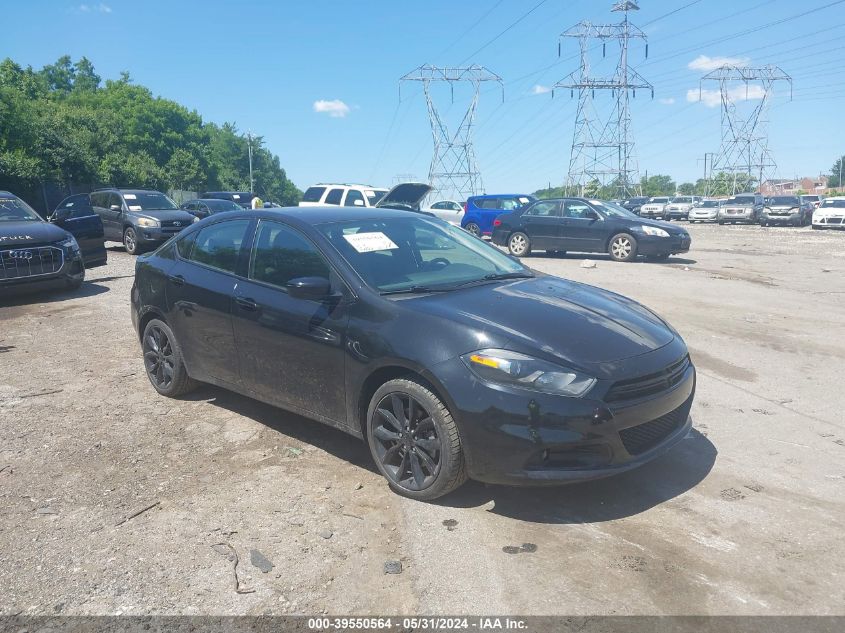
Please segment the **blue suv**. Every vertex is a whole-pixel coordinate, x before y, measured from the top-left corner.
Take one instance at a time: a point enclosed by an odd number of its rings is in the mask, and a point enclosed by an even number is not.
[[[501,194],[497,195],[484,195],[468,197],[461,223],[462,228],[479,237],[493,235],[493,222],[499,215],[515,211],[535,201],[535,196],[521,194]]]

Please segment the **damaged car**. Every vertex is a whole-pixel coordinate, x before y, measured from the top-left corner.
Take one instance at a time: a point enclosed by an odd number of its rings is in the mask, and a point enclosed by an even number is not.
[[[131,314],[148,380],[159,394],[176,398],[206,382],[302,415],[360,438],[368,445],[376,467],[396,493],[427,502],[455,490],[469,478],[485,482],[538,485],[589,480],[625,472],[653,460],[683,440],[690,429],[696,374],[684,341],[674,329],[649,309],[619,294],[534,271],[456,226],[418,212],[367,208],[310,207],[220,214],[204,219],[151,254],[138,258],[131,296]]]

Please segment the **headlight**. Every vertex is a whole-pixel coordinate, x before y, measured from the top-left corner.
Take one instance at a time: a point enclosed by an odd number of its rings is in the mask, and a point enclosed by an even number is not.
[[[569,369],[509,350],[486,349],[463,355],[461,358],[474,374],[483,380],[499,384],[518,387],[545,393],[575,397],[583,396],[596,383],[596,379]]]
[[[56,244],[59,246],[74,251],[79,251],[79,246],[77,241],[74,236],[69,235],[64,239]]]
[[[669,233],[662,229],[655,227],[648,226],[642,225],[644,226],[639,227],[641,231],[647,235],[662,237],[669,237]]]
[[[137,222],[139,226],[144,227],[152,228],[153,227],[159,227],[160,225],[159,221],[154,219],[149,218],[145,218],[141,217],[143,218],[139,218]]]

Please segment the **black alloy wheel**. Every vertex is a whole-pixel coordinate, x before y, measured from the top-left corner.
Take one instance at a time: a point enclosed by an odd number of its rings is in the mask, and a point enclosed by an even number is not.
[[[174,397],[184,394],[196,387],[196,382],[188,376],[182,357],[181,349],[176,341],[172,331],[164,322],[154,318],[145,327],[142,339],[142,346],[145,369],[152,386],[161,394],[170,397]]]
[[[455,424],[444,404],[425,386],[412,380],[398,379],[387,383],[376,392],[369,407],[368,439],[372,454],[380,471],[386,478],[393,489],[403,495],[420,500],[430,500],[448,493],[463,483],[466,478],[460,441]]]

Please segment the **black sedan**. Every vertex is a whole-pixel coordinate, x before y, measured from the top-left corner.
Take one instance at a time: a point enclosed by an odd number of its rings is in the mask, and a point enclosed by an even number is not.
[[[239,211],[243,209],[242,206],[230,200],[208,198],[206,199],[198,199],[190,200],[180,205],[180,208],[201,219],[217,213],[232,211]]]
[[[0,190],[0,297],[12,292],[64,288],[78,288],[84,280],[86,268],[104,265],[107,257],[103,239],[103,225],[99,218],[88,209],[77,208],[73,200],[65,201],[66,206],[60,206],[52,218],[56,224],[47,223],[25,202],[10,192]]]
[[[609,476],[639,466],[681,441],[689,429],[696,374],[679,334],[647,308],[614,293],[532,271],[490,245],[445,222],[412,212],[369,208],[310,207],[219,214],[195,224],[151,254],[139,258],[131,296],[133,325],[138,335],[148,378],[159,393],[172,398],[186,393],[201,380],[315,419],[366,440],[378,468],[397,493],[429,501],[453,490],[468,478],[495,483],[559,483]]]
[[[512,255],[519,257],[530,255],[533,249],[554,253],[577,252],[608,253],[613,260],[627,262],[632,261],[641,255],[662,261],[673,254],[688,252],[692,240],[686,230],[667,223],[641,218],[613,203],[577,198],[538,200],[513,212],[499,216],[494,222],[492,241],[498,245],[507,247]]]

